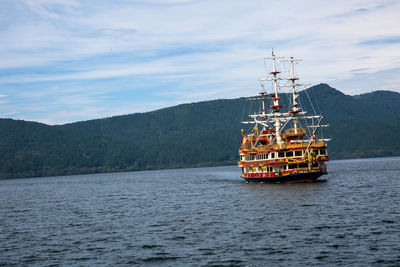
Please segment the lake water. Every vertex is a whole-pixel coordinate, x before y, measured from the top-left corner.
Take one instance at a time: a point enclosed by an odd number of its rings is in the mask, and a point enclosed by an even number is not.
[[[321,177],[323,181],[314,183],[270,184],[246,184],[240,177],[240,169],[235,166],[90,175],[4,180],[0,180],[0,265],[12,266],[89,265],[201,266],[240,266],[357,265],[400,266],[400,158],[380,158],[374,159],[332,161],[328,163],[329,174]]]

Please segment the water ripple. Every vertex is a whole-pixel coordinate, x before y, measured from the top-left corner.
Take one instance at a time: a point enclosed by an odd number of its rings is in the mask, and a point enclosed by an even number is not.
[[[400,193],[400,158],[337,161],[329,162],[329,174],[319,183],[264,184],[244,183],[239,177],[241,172],[234,166],[222,167],[124,173],[7,180],[0,180],[0,265],[9,266],[35,265],[39,266],[70,265],[174,266],[181,265],[206,266],[284,266],[359,265],[397,266],[400,261]]]

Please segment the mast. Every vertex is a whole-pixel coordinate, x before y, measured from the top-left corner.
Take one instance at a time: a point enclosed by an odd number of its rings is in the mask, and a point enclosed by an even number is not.
[[[265,96],[266,92],[263,84],[261,80],[260,83],[262,89],[260,93],[259,94],[261,95],[262,105],[262,114],[265,118],[266,111],[265,106]]]
[[[274,111],[275,117],[274,115],[274,119],[275,130],[277,143],[280,147],[283,143],[281,129],[281,122],[279,118],[280,116],[279,110],[284,105],[280,105],[279,101],[280,99],[278,95],[278,80],[277,75],[277,74],[281,73],[276,69],[276,57],[272,50],[272,55],[273,71],[269,73],[274,77],[272,78],[274,85],[274,92],[275,94],[273,100],[273,104],[271,107]]]
[[[272,55],[273,71],[269,73],[274,76],[273,77],[272,79],[274,83],[274,92],[275,96],[273,100],[273,105],[270,107],[275,110],[273,111],[275,112],[279,112],[279,108],[284,107],[278,103],[280,99],[278,95],[278,82],[279,78],[277,78],[277,74],[281,73],[279,72],[281,71],[277,71],[276,66],[276,57],[272,50]]]
[[[283,139],[283,128],[285,128],[288,122],[292,120],[294,125],[293,129],[295,134],[303,133],[303,129],[299,127],[298,119],[310,119],[321,118],[321,115],[309,116],[305,116],[306,112],[302,111],[297,101],[299,97],[296,91],[296,86],[305,86],[305,84],[299,84],[295,82],[300,79],[295,76],[294,63],[301,60],[296,59],[292,56],[287,60],[283,61],[290,61],[290,77],[284,79],[290,81],[290,84],[280,85],[278,84],[278,80],[284,80],[278,76],[281,72],[277,70],[276,60],[278,59],[272,50],[272,57],[264,59],[272,60],[272,70],[269,78],[265,78],[259,79],[261,87],[261,91],[259,93],[260,97],[250,98],[247,100],[261,100],[261,106],[262,110],[257,114],[248,115],[254,120],[250,121],[242,121],[243,124],[259,124],[263,126],[263,130],[267,129],[270,122],[271,122],[275,131],[274,139],[271,139],[271,143],[275,142],[281,149],[285,142]],[[291,88],[292,107],[286,112],[281,113],[280,109],[284,106],[280,102],[280,98],[278,92],[278,87],[287,87]],[[272,97],[266,97],[267,92],[264,87],[263,81],[272,81],[274,86],[274,91]],[[268,99],[272,99],[272,104],[270,107],[272,110],[271,114],[266,112],[266,105],[265,101]],[[312,127],[325,127],[325,125],[319,125],[317,126],[309,126]]]
[[[292,93],[292,110],[288,112],[291,113],[293,117],[296,117],[297,113],[301,112],[302,111],[298,108],[297,101],[298,96],[296,93],[296,89],[295,91],[296,85],[295,81],[300,79],[297,77],[295,77],[294,70],[294,61],[301,61],[299,60],[295,60],[292,55],[290,58],[291,72],[291,77],[287,79],[291,81]],[[299,132],[297,131],[298,127],[297,126],[298,122],[296,118],[294,118],[294,127],[296,135]]]

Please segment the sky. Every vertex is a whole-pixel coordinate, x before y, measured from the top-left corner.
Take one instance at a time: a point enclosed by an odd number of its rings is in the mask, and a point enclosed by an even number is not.
[[[296,73],[304,84],[326,83],[346,94],[354,95],[379,90],[400,91],[400,0],[337,0],[333,1],[317,0],[283,0],[279,1],[261,0],[88,0],[0,0],[0,118],[8,118],[35,121],[53,125],[133,113],[150,111],[178,104],[255,95],[259,90],[259,78],[264,78],[271,65],[263,59],[270,56],[272,48],[278,57],[293,57],[302,59],[296,66]],[[288,64],[283,61],[277,67],[284,69]]]

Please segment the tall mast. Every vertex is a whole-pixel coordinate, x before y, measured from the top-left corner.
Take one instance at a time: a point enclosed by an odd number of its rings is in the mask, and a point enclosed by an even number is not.
[[[298,95],[296,93],[296,89],[295,91],[296,85],[296,80],[300,80],[299,79],[298,77],[295,77],[294,68],[294,61],[301,61],[299,60],[295,60],[292,55],[290,58],[291,72],[291,76],[288,80],[292,81],[291,82],[292,92],[292,107],[291,111],[288,112],[292,114],[293,118],[294,117],[301,111],[298,107],[297,102]],[[294,125],[295,133],[297,133],[297,123],[298,123],[296,118],[294,118]]]
[[[273,71],[269,73],[274,76],[273,77],[272,79],[274,83],[274,90],[275,96],[273,100],[273,105],[270,107],[275,110],[273,111],[275,112],[279,112],[280,108],[284,106],[282,105],[280,105],[279,102],[280,99],[278,95],[278,81],[277,74],[281,73],[279,72],[281,71],[277,71],[276,66],[276,57],[272,50],[272,55]]]
[[[279,109],[284,106],[279,103],[280,99],[278,95],[278,80],[277,75],[277,74],[281,73],[276,69],[276,57],[272,50],[272,55],[273,71],[269,73],[274,77],[272,78],[274,85],[274,90],[275,96],[273,99],[273,104],[271,107],[274,111],[275,115],[274,117],[275,131],[277,144],[279,145],[283,144],[281,130],[281,123],[279,117],[280,116]]]
[[[260,93],[259,94],[261,95],[262,105],[262,114],[264,117],[266,113],[265,102],[265,96],[266,92],[263,84],[261,80],[260,83],[262,89]]]

